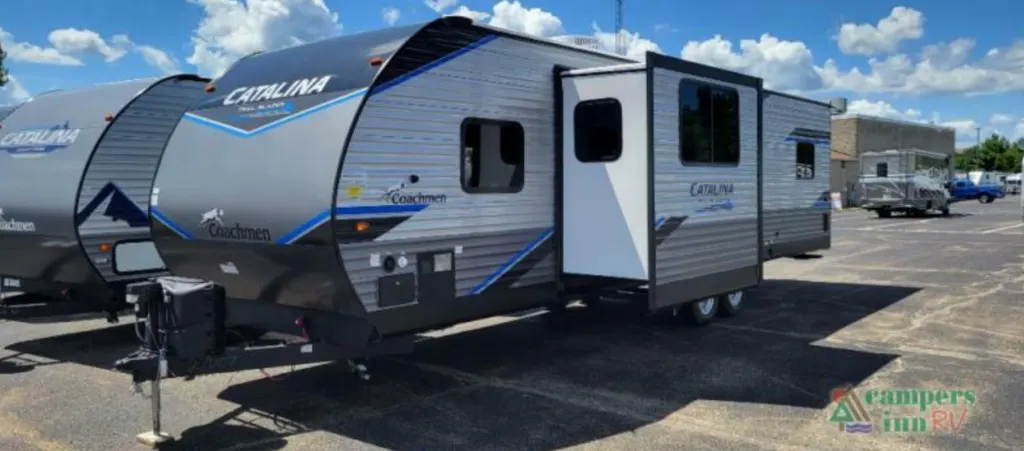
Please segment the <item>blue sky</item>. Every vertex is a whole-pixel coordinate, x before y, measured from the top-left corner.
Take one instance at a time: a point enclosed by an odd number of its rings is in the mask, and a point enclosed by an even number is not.
[[[975,0],[967,13],[963,4],[946,0],[838,2],[803,0],[720,0],[714,1],[626,0],[625,21],[631,56],[652,50],[764,77],[771,87],[816,98],[849,97],[853,111],[898,119],[938,123],[957,128],[960,145],[973,142],[975,126],[1013,138],[1024,137],[1024,49],[1024,2]],[[0,20],[0,42],[10,54],[7,63],[15,81],[0,91],[0,104],[22,99],[31,93],[183,70],[215,76],[237,57],[262,48],[276,48],[341,33],[352,33],[397,24],[421,22],[446,14],[468,15],[492,24],[544,36],[567,34],[595,35],[609,46],[614,42],[614,0],[159,0],[35,0],[6,5]]]

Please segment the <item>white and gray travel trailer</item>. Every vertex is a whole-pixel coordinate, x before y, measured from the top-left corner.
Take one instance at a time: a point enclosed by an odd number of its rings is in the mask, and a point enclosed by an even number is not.
[[[830,173],[831,104],[819,102],[775,92],[764,91],[762,108],[763,160],[762,178],[763,194],[763,230],[766,259],[792,257],[830,248],[831,242],[830,224],[831,206],[829,193]]]
[[[124,303],[123,284],[166,272],[150,238],[148,215],[149,195],[159,158],[187,105],[198,98],[208,80],[186,74],[158,79],[133,80],[72,90],[46,92],[18,106],[0,121],[0,189],[0,274],[17,281],[15,290],[97,302],[106,307]]]
[[[860,175],[858,179],[858,188],[860,192],[860,207],[873,211],[880,217],[888,217],[894,212],[901,212],[914,216],[922,215],[932,210],[938,210],[944,215],[948,215],[951,195],[950,188],[953,172],[950,155],[917,149],[892,150],[862,153],[860,157]]]
[[[559,307],[574,299],[596,300],[602,294],[627,295],[645,310],[679,312],[698,323],[739,312],[743,291],[762,280],[764,197],[767,186],[786,190],[802,204],[777,203],[795,210],[814,206],[825,184],[795,184],[797,163],[827,168],[827,146],[815,146],[815,155],[798,157],[796,145],[773,145],[778,183],[763,180],[763,80],[650,52],[641,62],[514,33],[459,18],[444,18],[426,24],[348,35],[243,58],[212,84],[213,91],[187,111],[168,143],[153,185],[150,208],[154,242],[173,276],[130,285],[128,292],[149,329],[165,332],[147,337],[144,350],[117,362],[116,367],[154,385],[166,374],[195,375],[287,364],[354,359],[411,349],[410,334],[487,316],[541,306]],[[782,144],[791,134],[820,143],[829,120],[827,108],[778,98],[772,138]],[[244,325],[304,338],[276,347],[245,349],[227,346],[225,330]],[[793,124],[783,124],[786,113],[801,117]],[[162,440],[158,430],[143,439]]]
[[[1006,176],[1004,182],[1004,189],[1007,194],[1015,194],[1013,195],[1021,194],[1022,178],[1020,172],[1015,174],[1011,174]]]

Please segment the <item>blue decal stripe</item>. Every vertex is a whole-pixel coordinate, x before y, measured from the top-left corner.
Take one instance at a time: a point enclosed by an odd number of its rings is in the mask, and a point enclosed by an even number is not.
[[[814,144],[818,144],[827,145],[831,143],[830,139],[822,139],[805,137],[793,136],[787,136],[784,140],[788,142],[804,142]]]
[[[374,88],[371,95],[376,95],[393,88],[418,76],[430,70],[438,67],[478,48],[496,39],[497,35],[488,35],[452,53],[431,62],[417,69],[402,75],[385,83],[383,83]]]
[[[341,216],[384,214],[407,213],[415,213],[424,210],[429,204],[414,204],[392,205],[387,205],[352,206],[350,207],[338,207],[334,209],[336,215]],[[330,210],[326,210],[321,212],[312,218],[275,241],[277,244],[284,245],[291,244],[326,222],[330,219]]]
[[[160,212],[155,206],[151,206],[150,211],[151,215],[166,226],[183,238],[188,240],[193,238],[192,235],[174,223]]]
[[[293,121],[346,102],[362,95],[367,91],[363,88],[344,95],[304,110],[299,113],[279,119],[249,131],[216,121],[191,112],[184,115],[184,118],[190,121],[201,125],[205,125],[244,138],[255,136]]]
[[[514,255],[505,263],[469,292],[474,295],[479,294],[499,279],[543,243],[553,235],[554,228],[550,228],[542,232],[540,236],[528,244]]]
[[[656,229],[661,227],[667,219],[668,218],[663,216],[657,218],[654,227]]]

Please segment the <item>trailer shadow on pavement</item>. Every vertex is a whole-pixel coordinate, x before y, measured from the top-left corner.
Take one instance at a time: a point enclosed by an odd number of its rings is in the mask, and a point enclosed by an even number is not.
[[[627,316],[619,306],[577,308],[563,314],[539,314],[423,341],[413,355],[370,361],[371,382],[356,381],[344,364],[327,364],[291,371],[287,368],[267,369],[268,376],[230,386],[217,397],[238,407],[204,425],[167,424],[180,438],[172,449],[278,449],[288,445],[290,435],[313,431],[330,432],[356,442],[397,450],[448,449],[552,449],[591,442],[657,423],[698,399],[823,409],[828,403],[830,391],[837,386],[856,385],[899,356],[827,347],[814,342],[916,293],[920,288],[790,280],[767,280],[748,296],[744,314],[699,329]],[[136,347],[130,324],[18,343],[7,349],[36,356],[105,368]],[[178,383],[165,391],[165,399],[195,383],[200,381]],[[756,331],[768,329],[787,331],[791,336],[768,337]],[[838,304],[854,305],[853,309],[836,308]],[[148,412],[140,402],[139,415]]]

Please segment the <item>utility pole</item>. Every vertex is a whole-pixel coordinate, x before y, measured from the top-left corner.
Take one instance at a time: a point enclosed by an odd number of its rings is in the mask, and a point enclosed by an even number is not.
[[[980,127],[976,127],[976,146],[974,154],[974,162],[977,169],[981,169],[979,164],[980,150]]]

